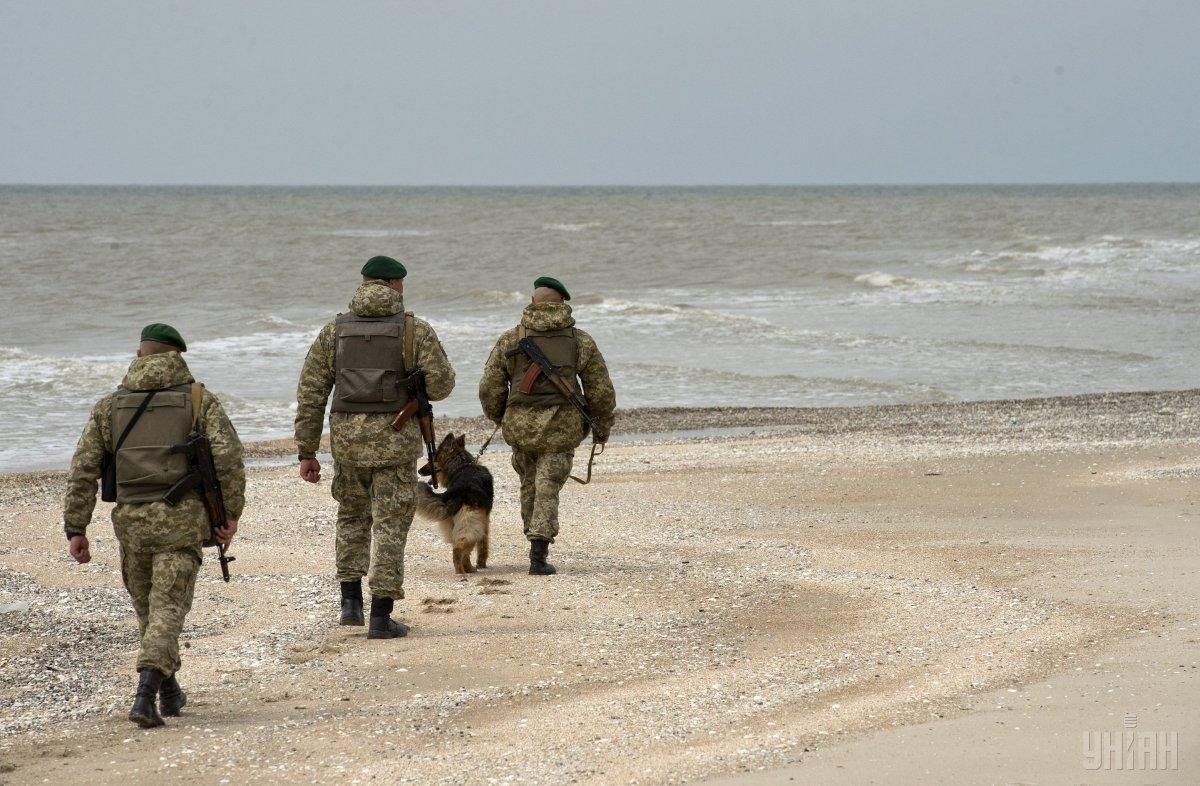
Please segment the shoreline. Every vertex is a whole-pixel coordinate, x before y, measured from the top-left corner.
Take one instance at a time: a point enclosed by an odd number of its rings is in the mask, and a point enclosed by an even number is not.
[[[1185,389],[1078,394],[1047,397],[902,404],[813,407],[653,407],[618,409],[613,431],[614,439],[629,443],[706,440],[716,438],[740,438],[754,433],[722,435],[682,433],[730,429],[772,429],[772,433],[826,435],[883,430],[927,436],[963,436],[963,425],[970,426],[970,433],[1005,440],[1032,428],[1040,439],[1094,439],[1105,433],[1112,439],[1140,439],[1151,426],[1167,440],[1175,433],[1186,439],[1190,429],[1170,417],[1182,413],[1186,419],[1200,415],[1186,410],[1200,406],[1200,388]],[[469,444],[477,446],[492,432],[493,425],[483,417],[436,417],[436,433],[466,433]],[[271,440],[257,440],[244,443],[246,459],[282,459],[296,456],[294,441],[289,437]],[[0,470],[0,491],[18,481],[37,483],[66,476],[65,467]],[[329,440],[327,426],[322,441],[322,451],[328,453]],[[492,448],[503,445],[502,435],[497,434]],[[1102,418],[1097,422],[1087,422],[1086,416]],[[1136,423],[1125,419],[1130,415],[1136,415]]]

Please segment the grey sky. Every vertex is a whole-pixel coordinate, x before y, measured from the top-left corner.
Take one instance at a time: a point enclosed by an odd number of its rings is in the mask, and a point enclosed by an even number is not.
[[[0,0],[0,182],[461,184],[1200,181],[1200,2],[973,2],[969,0],[869,2],[564,2],[323,2],[224,0],[127,2]]]

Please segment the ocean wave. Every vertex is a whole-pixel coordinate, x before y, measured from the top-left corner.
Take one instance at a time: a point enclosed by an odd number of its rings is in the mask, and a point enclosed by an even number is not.
[[[848,220],[837,219],[825,220],[817,220],[773,220],[746,222],[746,226],[765,227],[827,227],[842,226],[848,224]]]
[[[592,229],[603,228],[605,224],[598,222],[584,222],[580,223],[554,223],[543,225],[542,230],[572,232],[579,232]]]
[[[411,229],[338,229],[336,230],[322,230],[312,233],[317,235],[337,237],[360,238],[420,237],[435,235],[435,230]]]
[[[522,304],[528,301],[529,293],[517,291],[507,291],[476,288],[463,293],[458,297],[472,302],[485,305],[511,305]]]
[[[251,324],[268,327],[291,328],[299,328],[304,326],[291,320],[271,314],[265,314],[251,318]]]
[[[189,345],[189,354],[193,357],[212,354],[227,357],[240,357],[251,363],[262,357],[295,356],[298,352],[301,358],[320,330],[320,326],[309,329],[291,330],[283,332],[269,331],[192,341]]]
[[[758,374],[682,365],[635,362],[621,365],[616,372],[618,379],[627,376],[642,379],[652,379],[656,384],[679,385],[695,388],[697,383],[725,388],[732,384],[744,390],[755,390],[787,403],[795,403],[799,397],[813,396],[823,399],[870,397],[874,400],[933,401],[949,400],[949,396],[934,386],[915,382],[897,382],[859,377],[838,377],[791,374]]]
[[[917,339],[933,346],[961,349],[968,352],[987,350],[1008,353],[1024,357],[1031,355],[1041,355],[1051,358],[1061,358],[1065,356],[1086,357],[1109,360],[1118,363],[1142,363],[1156,361],[1156,356],[1138,352],[1060,345],[1048,345],[1019,342],[1005,342],[964,339]]]
[[[676,315],[695,309],[685,304],[674,305],[650,302],[623,300],[596,296],[589,301],[584,299],[581,304],[590,305],[589,310],[593,313],[636,316],[641,315]]]
[[[878,304],[916,304],[947,301],[971,301],[978,302],[994,298],[1001,292],[1000,288],[987,281],[964,279],[948,280],[910,277],[879,271],[874,271],[853,276],[852,282],[859,286],[860,290],[851,294],[845,305]]]
[[[616,329],[632,330],[659,329],[676,329],[718,340],[742,341],[750,339],[771,339],[790,342],[802,340],[808,333],[784,327],[763,318],[749,314],[733,313],[716,309],[699,307],[684,303],[675,304],[596,297],[580,315],[588,320],[595,320],[601,324],[611,321],[617,323]]]
[[[942,266],[956,267],[972,273],[996,274],[1021,273],[1036,276],[1092,276],[1098,270],[1166,272],[1194,269],[1200,256],[1200,238],[1153,239],[1104,236],[1095,241],[1076,245],[1054,244],[1020,244],[996,251],[977,250],[934,263]]]
[[[119,355],[75,357],[36,355],[14,347],[0,347],[0,399],[12,407],[10,414],[34,408],[44,409],[49,406],[56,410],[90,408],[95,398],[114,388],[123,376],[131,355]]]
[[[1007,356],[1014,359],[1029,358],[1035,356],[1050,360],[1058,360],[1071,357],[1103,360],[1122,365],[1154,362],[1158,357],[1146,353],[1090,347],[1030,343],[883,334],[879,333],[850,333],[834,331],[807,331],[791,330],[787,336],[795,343],[820,352],[835,350],[856,352],[867,351],[871,352],[904,351],[915,355],[946,357],[952,355],[975,359],[982,353]]]
[[[852,279],[856,283],[876,288],[895,287],[910,287],[918,285],[914,280],[901,276],[886,273],[879,271],[874,272],[857,275]]]

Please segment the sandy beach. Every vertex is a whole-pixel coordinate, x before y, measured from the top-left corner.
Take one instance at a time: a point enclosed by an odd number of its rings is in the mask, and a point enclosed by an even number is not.
[[[484,456],[498,479],[491,568],[457,579],[433,526],[417,521],[409,541],[405,599],[396,609],[413,630],[403,641],[367,641],[363,629],[336,627],[332,556],[335,512],[327,478],[313,488],[295,478],[287,442],[253,445],[248,498],[230,584],[206,561],[186,630],[182,681],[191,698],[182,718],[159,730],[140,731],[123,718],[132,692],[136,626],[120,578],[107,506],[100,504],[91,528],[94,562],[80,567],[68,560],[59,517],[62,472],[0,475],[0,783],[260,782],[577,783],[1196,783],[1200,693],[1197,671],[1197,496],[1200,390],[994,402],[816,409],[657,409],[622,413],[616,430],[626,436],[599,459],[595,483],[565,489],[554,578],[529,577],[512,473],[502,444]],[[1177,769],[1088,769],[1086,735],[1131,730],[1178,735]],[[480,441],[486,432],[478,420],[441,423]]]

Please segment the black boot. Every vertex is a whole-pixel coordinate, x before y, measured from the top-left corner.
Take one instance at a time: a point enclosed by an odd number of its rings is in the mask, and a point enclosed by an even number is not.
[[[367,635],[368,639],[387,639],[407,636],[408,630],[406,626],[389,618],[395,604],[392,598],[372,597],[370,612],[370,621]]]
[[[162,673],[154,669],[139,669],[139,681],[133,704],[128,716],[130,720],[144,729],[165,725],[156,706],[156,700],[158,692],[164,677]]]
[[[340,625],[355,625],[360,626],[364,624],[362,589],[360,580],[341,582],[341,610]]]
[[[182,708],[187,704],[187,698],[175,675],[173,675],[164,679],[159,689],[159,706],[161,715],[168,717],[178,717]]]
[[[549,543],[547,540],[537,539],[530,540],[530,562],[529,575],[552,575],[557,572],[553,565],[547,563]]]

